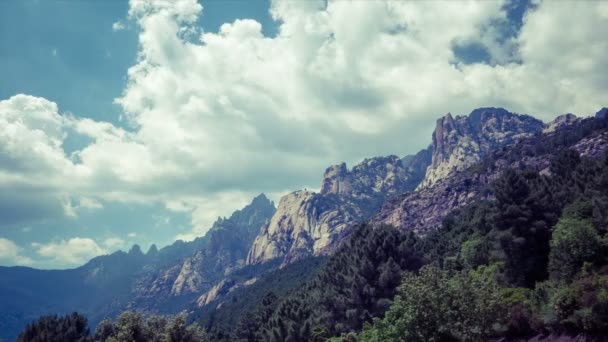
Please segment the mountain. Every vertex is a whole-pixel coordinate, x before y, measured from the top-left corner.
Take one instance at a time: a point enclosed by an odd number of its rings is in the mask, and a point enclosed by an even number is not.
[[[455,210],[477,201],[491,198],[491,194],[486,191],[488,186],[508,168],[521,170],[528,169],[546,173],[548,169],[550,157],[559,148],[570,147],[576,150],[582,156],[597,158],[602,156],[608,143],[608,136],[604,133],[591,134],[575,141],[564,141],[563,135],[580,136],[596,122],[591,119],[580,119],[570,113],[557,118],[540,129],[536,124],[530,125],[532,131],[528,133],[508,133],[504,136],[518,136],[517,140],[505,139],[502,144],[495,143],[493,148],[485,149],[483,154],[479,154],[477,149],[472,151],[471,157],[459,158],[441,153],[436,159],[461,161],[460,165],[442,179],[435,181],[426,181],[428,185],[410,193],[406,193],[389,199],[372,219],[375,224],[388,224],[403,230],[412,230],[422,235],[439,227],[445,217]],[[434,151],[452,150],[453,154],[460,155],[463,150],[451,148],[440,148],[434,139]],[[444,131],[443,120],[439,120],[434,136],[437,137],[437,130]],[[426,174],[435,177],[432,164]],[[514,114],[502,113],[508,117],[514,118]],[[503,136],[498,132],[492,132],[496,136]],[[475,163],[463,161],[478,160]],[[532,122],[527,117],[525,122]]]
[[[250,249],[247,259],[248,264],[264,263],[276,258],[282,258],[284,265],[311,256],[319,256],[331,254],[343,237],[355,225],[368,219],[382,204],[386,198],[412,190],[418,185],[430,160],[429,150],[423,150],[416,155],[403,160],[396,156],[380,157],[367,159],[348,170],[345,163],[328,167],[324,174],[319,194],[309,191],[297,191],[284,196],[280,201],[276,212],[268,224],[263,227]]]
[[[454,173],[465,169],[480,161],[488,152],[497,148],[510,145],[522,139],[541,132],[545,125],[539,120],[527,115],[514,114],[502,108],[477,108],[467,116],[458,116],[454,117],[449,113],[437,120],[436,127],[432,137],[432,143],[433,149],[431,166],[427,169],[425,177],[418,188],[421,189],[432,185]]]
[[[328,325],[332,334],[361,328],[362,324],[381,314],[390,306],[403,272],[417,270],[422,263],[435,263],[459,271],[471,264],[482,265],[490,259],[477,255],[511,241],[507,233],[495,229],[505,222],[495,221],[511,212],[497,205],[496,183],[509,190],[510,179],[527,183],[545,195],[524,201],[540,201],[545,207],[521,211],[536,216],[533,231],[542,231],[556,222],[571,193],[594,196],[594,220],[606,220],[602,204],[608,200],[590,189],[607,180],[595,181],[604,166],[598,161],[608,148],[608,124],[599,111],[595,118],[579,118],[572,114],[565,114],[546,124],[529,116],[512,113],[502,108],[479,108],[464,116],[446,115],[438,120],[429,147],[414,155],[367,158],[350,169],[343,163],[326,168],[319,191],[296,191],[282,197],[277,207],[262,194],[227,218],[219,218],[205,235],[190,242],[179,241],[161,249],[152,246],[145,255],[137,245],[129,251],[98,257],[74,270],[46,271],[20,267],[0,268],[0,337],[13,338],[26,322],[44,313],[64,313],[77,310],[87,315],[93,325],[126,309],[133,309],[147,313],[173,313],[185,311],[200,319],[218,340],[233,340],[232,329],[238,320],[240,329],[248,329],[247,320],[257,305],[265,305],[253,326],[264,336],[290,334],[297,326],[302,336],[309,336],[315,326]],[[544,262],[542,270],[546,272],[548,241],[545,235],[542,242],[520,251],[521,269]],[[564,168],[573,174],[566,185],[555,181],[554,174]],[[507,258],[509,250],[496,250],[492,258]],[[560,196],[560,208],[552,208],[553,192]],[[536,240],[513,237],[514,246]],[[564,151],[574,162],[559,160]],[[328,257],[327,266],[317,258],[310,256]],[[358,228],[364,221],[368,223],[366,232]],[[498,226],[484,227],[485,221],[491,221]],[[269,291],[278,296],[268,302]],[[507,199],[520,195],[515,190]],[[512,286],[522,285],[512,279]]]
[[[136,244],[127,253],[120,251],[107,255],[94,258],[84,265],[75,269],[65,270],[40,270],[23,267],[0,267],[0,338],[14,339],[19,330],[28,322],[44,314],[78,312],[86,314],[93,325],[107,317],[113,317],[127,309],[137,309],[145,312],[174,313],[189,307],[203,292],[208,290],[225,276],[244,266],[246,257],[252,242],[262,225],[266,223],[275,212],[274,203],[261,194],[243,209],[235,211],[229,218],[219,218],[206,235],[189,242],[178,241],[159,250],[153,245],[145,255]]]
[[[260,229],[275,212],[274,204],[262,194],[257,197],[247,206],[235,212],[227,219],[219,218],[205,236],[205,242],[182,262],[174,263],[152,273],[138,284],[137,298],[143,299],[149,309],[150,302],[144,299],[164,298],[192,294],[198,294],[209,289],[224,276],[243,266],[251,244]]]
[[[262,303],[254,310],[212,335],[214,341],[249,340],[305,341],[316,340],[359,341],[443,340],[466,341],[532,341],[551,340],[604,341],[608,333],[607,317],[608,300],[604,295],[608,289],[608,250],[606,246],[608,213],[608,158],[608,121],[564,115],[528,134],[486,150],[478,161],[426,187],[389,198],[377,214],[369,219],[371,224],[354,229],[311,280],[283,296]],[[335,192],[350,188],[330,178],[328,188]],[[218,327],[210,322],[211,332]],[[396,229],[382,223],[394,224]]]
[[[441,182],[477,163],[491,151],[514,144],[519,141],[541,133],[545,126],[541,121],[527,115],[514,114],[502,108],[478,108],[466,116],[453,116],[449,113],[438,120],[429,148],[401,159],[395,156],[370,158],[348,170],[344,163],[329,167],[325,172],[319,194],[308,191],[297,191],[282,197],[275,214],[268,225],[264,227],[254,242],[247,259],[248,264],[264,262],[280,257],[287,263],[312,255],[330,255],[355,225],[375,216],[377,222],[392,224],[401,227],[407,224],[412,229],[418,231],[425,227],[435,227],[455,207],[467,204],[475,198],[480,188],[470,185],[480,184],[479,179],[460,179],[449,184]],[[385,204],[386,199],[405,195],[404,205],[398,207],[393,199]],[[466,187],[469,191],[456,191],[455,187]]]

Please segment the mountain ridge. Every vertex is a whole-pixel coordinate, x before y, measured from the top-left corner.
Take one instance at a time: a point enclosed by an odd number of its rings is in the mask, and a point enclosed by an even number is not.
[[[484,189],[506,168],[533,168],[542,173],[549,167],[541,152],[529,153],[545,144],[550,147],[564,131],[584,131],[595,122],[569,114],[563,115],[546,124],[529,116],[511,113],[501,108],[474,109],[469,116],[453,116],[449,113],[439,119],[433,134],[433,144],[413,155],[403,157],[393,156],[368,158],[348,169],[345,163],[328,167],[324,172],[319,193],[299,190],[283,196],[276,207],[263,193],[255,197],[248,206],[236,211],[228,218],[218,218],[207,234],[190,242],[178,241],[159,250],[154,244],[145,254],[136,244],[127,252],[120,251],[93,259],[78,268],[62,271],[44,271],[26,268],[0,268],[0,293],[8,297],[28,298],[27,313],[2,317],[5,322],[0,330],[11,330],[40,314],[40,305],[61,312],[77,307],[84,294],[64,293],[54,301],[44,302],[45,290],[41,288],[18,290],[19,279],[43,279],[54,288],[71,288],[65,284],[85,284],[83,292],[103,290],[97,301],[78,310],[88,314],[93,322],[127,309],[149,312],[169,313],[191,308],[199,304],[217,303],[224,295],[253,284],[265,271],[314,256],[332,255],[356,225],[370,220],[378,224],[390,224],[401,230],[411,230],[422,235],[439,226],[444,218],[454,210],[490,196]],[[597,132],[567,144],[582,156],[599,157],[608,145],[608,133]],[[231,280],[230,275],[248,267],[254,267],[238,280]],[[64,303],[58,303],[70,294],[74,298]]]

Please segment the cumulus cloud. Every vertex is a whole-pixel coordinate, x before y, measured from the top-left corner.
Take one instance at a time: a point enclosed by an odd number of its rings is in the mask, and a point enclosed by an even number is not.
[[[28,257],[21,255],[22,248],[20,247],[12,241],[4,238],[0,238],[0,261],[2,264],[15,265],[29,265],[33,263],[32,259]]]
[[[104,247],[109,250],[115,250],[126,246],[126,241],[117,237],[112,237],[104,240],[103,243]]]
[[[128,71],[126,89],[116,101],[122,108],[129,127],[123,128],[104,122],[60,114],[56,104],[44,99],[21,95],[0,102],[0,194],[23,194],[16,197],[40,217],[55,215],[77,215],[78,210],[95,209],[104,201],[161,202],[171,211],[191,213],[193,231],[177,237],[189,240],[202,233],[218,215],[227,215],[261,191],[275,193],[302,187],[317,188],[321,172],[328,165],[342,161],[353,163],[367,156],[412,153],[428,144],[435,119],[446,112],[465,113],[479,106],[504,106],[512,110],[536,115],[546,120],[567,111],[588,116],[607,102],[608,42],[597,28],[608,25],[607,2],[542,2],[526,13],[521,28],[505,38],[501,28],[508,24],[504,1],[443,2],[439,1],[273,1],[270,12],[280,26],[276,37],[264,37],[260,23],[246,18],[222,25],[218,32],[204,32],[194,39],[191,34],[202,31],[195,25],[204,8],[194,0],[130,0],[129,17],[139,30],[139,58]],[[462,63],[453,49],[464,42],[479,44],[489,52],[491,63]],[[61,145],[69,133],[88,138],[91,142],[68,156]],[[11,211],[11,198],[0,195],[0,212]]]
[[[99,246],[93,239],[87,238],[74,237],[70,239],[47,243],[32,243],[32,247],[36,248],[36,252],[39,256],[44,257],[47,263],[53,263],[63,265],[67,265],[76,266],[84,263],[96,256],[102,255],[107,253],[107,250]]]
[[[125,29],[125,27],[124,23],[120,21],[117,21],[112,24],[112,30],[115,32],[120,31]]]

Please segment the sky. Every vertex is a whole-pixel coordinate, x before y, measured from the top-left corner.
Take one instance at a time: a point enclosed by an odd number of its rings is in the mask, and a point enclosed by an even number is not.
[[[145,249],[153,243],[161,246],[203,235],[218,216],[228,216],[262,192],[276,201],[285,193],[302,188],[318,189],[324,168],[344,161],[351,166],[368,156],[412,154],[428,146],[436,119],[447,113],[466,114],[477,107],[498,106],[548,121],[564,112],[588,117],[608,103],[608,39],[608,1],[355,1],[149,0],[5,0],[0,5],[0,266],[21,265],[40,268],[67,268],[79,266],[91,258],[138,244]]]

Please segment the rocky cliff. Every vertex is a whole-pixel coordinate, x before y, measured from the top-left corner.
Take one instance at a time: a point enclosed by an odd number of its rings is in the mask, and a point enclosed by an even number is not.
[[[543,130],[544,124],[539,120],[527,115],[513,114],[502,108],[480,108],[473,111],[467,116],[458,116],[454,117],[449,113],[438,120],[432,136],[432,161],[426,172],[425,178],[418,187],[418,189],[429,187],[454,173],[464,170],[481,160],[489,151],[512,144],[522,139],[535,135]]]
[[[377,216],[380,222],[399,225],[403,217],[418,217],[417,223],[413,229],[417,230],[430,225],[435,225],[458,203],[464,205],[477,196],[482,189],[470,184],[481,184],[479,179],[462,179],[454,183],[445,183],[432,190],[427,190],[479,162],[490,151],[507,146],[540,133],[545,127],[542,122],[529,116],[514,114],[500,108],[479,108],[467,115],[453,117],[450,113],[438,120],[431,146],[415,155],[400,159],[394,156],[368,159],[348,170],[344,163],[329,167],[325,172],[319,193],[300,191],[289,194],[282,198],[275,214],[268,225],[264,226],[249,251],[247,263],[251,264],[263,262],[276,258],[283,258],[286,264],[310,255],[324,255],[332,252],[341,238],[357,223],[367,220],[379,210],[387,199],[400,195],[408,196],[409,206],[389,209],[394,200],[385,205],[382,215]],[[436,196],[441,187],[442,198]],[[420,191],[407,193],[416,188]]]
[[[235,211],[229,218],[219,218],[206,235],[204,243],[185,259],[172,263],[143,279],[137,284],[136,294],[143,298],[152,298],[156,296],[177,296],[191,294],[199,294],[210,289],[214,284],[228,274],[244,265],[250,246],[262,226],[267,223],[275,211],[274,203],[261,194],[243,209]]]
[[[329,167],[325,172],[322,182],[320,193],[305,191],[297,191],[284,196],[280,201],[276,212],[268,224],[263,227],[250,249],[247,259],[248,264],[262,263],[277,258],[283,258],[286,264],[311,255],[326,255],[333,251],[341,237],[355,224],[365,220],[378,210],[386,198],[414,189],[422,178],[424,170],[431,160],[429,150],[423,150],[415,156],[406,158],[405,162],[396,156],[382,157],[366,159],[349,170],[344,163]]]
[[[543,134],[530,135],[510,144],[508,148],[494,148],[485,151],[485,156],[461,171],[453,171],[443,178],[432,182],[428,186],[419,188],[417,191],[403,194],[387,200],[379,211],[371,220],[375,224],[389,224],[403,230],[412,230],[420,234],[439,227],[445,217],[455,209],[465,206],[479,199],[492,199],[490,184],[507,168],[520,169],[530,169],[549,175],[548,170],[552,156],[563,147],[577,151],[582,157],[601,158],[608,149],[608,133],[605,129],[606,124],[598,120],[576,118],[572,113],[557,118],[545,126]],[[474,160],[480,158],[476,156],[467,160]],[[434,150],[442,149],[434,145]]]

